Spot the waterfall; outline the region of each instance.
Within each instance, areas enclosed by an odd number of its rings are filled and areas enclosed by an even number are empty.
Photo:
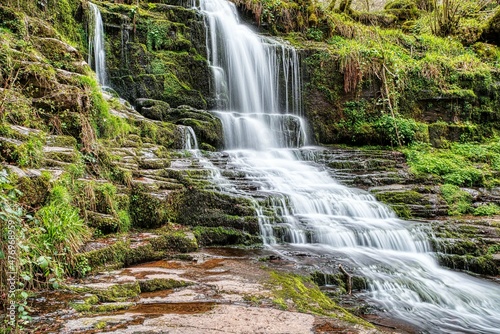
[[[185,150],[198,150],[198,144],[195,132],[194,131],[191,126],[184,126],[178,125],[179,128],[182,134],[181,136],[183,141],[182,145]]]
[[[367,299],[392,315],[414,325],[426,333],[497,333],[500,326],[500,290],[496,284],[440,268],[432,255],[426,234],[414,224],[400,220],[388,207],[376,201],[374,197],[365,191],[348,188],[336,182],[320,164],[302,160],[313,148],[295,149],[308,143],[303,116],[301,95],[300,62],[294,48],[254,33],[250,28],[240,24],[235,5],[225,0],[201,0],[200,9],[206,19],[208,54],[215,82],[214,90],[218,99],[218,109],[212,112],[222,120],[228,157],[227,169],[243,174],[252,187],[245,187],[235,183],[228,186],[249,197],[256,196],[249,188],[257,188],[258,196],[268,198],[255,206],[265,244],[279,251],[305,251],[346,261],[369,279],[369,290],[366,294]]]
[[[273,40],[256,35],[247,27],[239,23],[234,4],[221,1],[201,1],[201,8],[206,14],[208,30],[207,42],[212,69],[215,79],[215,91],[218,98],[220,110],[214,112],[222,121],[225,131],[225,148],[247,148],[262,149],[270,147],[296,147],[308,142],[302,113],[302,104],[300,94],[300,74],[299,59],[295,49]]]
[[[89,48],[88,63],[94,70],[96,74],[98,81],[101,86],[106,86],[107,82],[106,65],[104,43],[104,32],[103,23],[100,11],[98,7],[94,4],[89,2],[90,10],[90,19],[91,25],[93,29],[92,33],[89,32]]]

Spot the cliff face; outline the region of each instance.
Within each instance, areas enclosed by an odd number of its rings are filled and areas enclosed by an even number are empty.
[[[195,11],[178,6],[156,3],[138,6],[115,5],[107,3],[102,3],[102,11],[107,41],[107,53],[109,57],[109,70],[113,86],[121,96],[132,102],[139,98],[145,98],[165,101],[173,107],[187,105],[199,109],[206,109],[214,106],[213,98],[210,93],[210,87],[211,75],[206,58],[205,31],[203,17]]]

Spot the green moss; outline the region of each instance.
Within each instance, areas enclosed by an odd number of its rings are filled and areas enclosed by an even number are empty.
[[[66,286],[66,288],[76,292],[83,293],[90,293],[98,297],[99,302],[121,302],[137,298],[139,297],[141,290],[138,282],[131,283],[124,283],[106,286],[101,288],[96,288],[85,286]]]
[[[181,182],[185,183],[188,190],[177,192],[173,198],[170,206],[175,220],[179,224],[191,226],[220,227],[224,227],[233,228],[251,234],[255,234],[259,233],[258,221],[251,202],[247,199],[239,197],[235,197],[213,191],[201,190],[188,179],[181,178]]]
[[[270,284],[272,285],[273,291],[275,297],[274,302],[283,309],[290,309],[290,307],[298,311],[313,314],[338,318],[349,322],[362,325],[366,327],[373,328],[373,326],[365,321],[356,317],[341,307],[336,304],[329,298],[321,292],[317,286],[309,279],[301,276],[290,274],[272,272]],[[290,306],[288,301],[294,303]]]
[[[489,204],[482,205],[474,209],[473,214],[476,216],[488,216],[499,215],[500,213],[500,206],[494,203],[487,203]]]
[[[158,196],[150,194],[150,190],[145,186],[137,184],[139,185],[133,185],[130,198],[130,215],[133,226],[140,227],[155,228],[168,223],[171,219],[172,215],[169,211],[166,202],[166,200]]]
[[[47,199],[51,189],[51,174],[44,173],[39,176],[25,177],[19,178],[17,188],[21,191],[22,195],[19,200],[22,204],[30,208],[36,209],[40,207],[44,204]]]
[[[26,142],[17,147],[15,154],[17,163],[20,167],[40,167],[40,166],[44,160],[43,145],[44,147],[45,139],[42,134],[32,134]]]
[[[495,276],[498,275],[499,271],[498,267],[491,257],[492,256],[482,256],[476,257],[469,255],[459,255],[439,254],[438,257],[440,264],[448,267],[453,269],[457,269],[469,271],[474,272],[479,274]]]
[[[402,203],[405,204],[417,204],[421,203],[424,198],[422,194],[412,190],[407,191],[385,192],[377,193],[376,196],[377,200],[387,203],[391,203],[398,204]]]
[[[89,312],[93,305],[97,304],[99,302],[99,298],[95,295],[94,294],[90,294],[79,301],[70,303],[70,307],[72,307],[75,311],[80,312]]]
[[[106,234],[114,233],[118,231],[121,223],[119,219],[113,216],[109,215],[101,214],[93,212],[87,212],[87,222],[88,226],[93,228],[99,231],[99,235]]]
[[[195,239],[185,234],[187,233],[180,231],[165,231],[159,230],[160,237],[151,240],[151,245],[155,251],[167,251],[186,252],[190,252],[194,251],[199,247]]]
[[[494,169],[496,159],[492,160],[483,155],[481,169],[478,169],[474,156],[467,153],[472,147],[487,152],[496,152],[497,148],[495,141],[490,144],[467,144],[466,146],[459,144],[453,144],[450,149],[435,149],[425,145],[415,145],[403,151],[407,157],[408,163],[415,174],[430,174],[440,176],[444,182],[460,186],[464,186],[485,185],[490,186],[496,184],[495,176],[492,172],[492,166]]]
[[[171,279],[149,279],[147,280],[140,280],[139,283],[142,293],[147,292],[151,292],[179,288],[188,286],[192,284],[192,283],[186,281],[182,281]]]
[[[82,253],[76,256],[77,261],[83,260],[87,261],[88,265],[93,269],[91,270],[96,270],[108,264],[115,264],[121,267],[125,262],[128,250],[130,250],[129,243],[123,241],[119,241],[110,246],[88,252]]]
[[[114,312],[122,310],[126,310],[135,305],[133,304],[135,303],[120,302],[116,302],[114,303],[108,303],[97,305],[92,306],[90,310],[91,312],[98,313],[105,313]],[[96,329],[100,327],[96,325]]]
[[[200,245],[205,246],[219,245],[223,246],[230,245],[250,245],[262,242],[259,237],[231,228],[219,227],[206,227],[198,226],[192,229]]]

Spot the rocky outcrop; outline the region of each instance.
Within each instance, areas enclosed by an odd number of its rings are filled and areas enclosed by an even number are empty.
[[[108,68],[112,87],[124,98],[134,104],[137,99],[144,98],[164,101],[173,107],[188,105],[195,108],[205,110],[214,106],[214,99],[210,91],[211,73],[206,59],[205,28],[202,16],[194,10],[185,8],[180,3],[173,5],[159,3],[134,5],[115,4],[104,2],[100,4],[105,28]]]

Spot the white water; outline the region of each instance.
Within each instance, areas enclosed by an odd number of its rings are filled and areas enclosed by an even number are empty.
[[[184,150],[198,150],[198,144],[195,132],[194,131],[191,126],[186,126],[178,125],[178,128],[180,132],[181,130],[182,145]]]
[[[98,8],[95,4],[89,2],[91,17],[90,17],[92,24],[93,30],[91,34],[89,31],[89,48],[88,63],[94,70],[98,79],[98,83],[102,86],[106,86],[107,82],[106,65],[104,43],[104,32],[103,23],[102,19],[101,14]]]
[[[257,186],[259,194],[268,195],[268,205],[257,206],[263,239],[271,248],[280,249],[278,242],[289,243],[290,247],[348,260],[352,266],[358,268],[370,281],[369,299],[383,308],[391,315],[409,322],[428,333],[497,333],[500,326],[500,293],[498,285],[440,268],[432,256],[425,233],[408,223],[398,219],[390,209],[379,203],[369,193],[339,185],[321,166],[300,160],[300,154],[292,148],[307,144],[307,139],[300,101],[300,69],[298,57],[292,48],[258,35],[240,23],[234,5],[224,0],[201,0],[201,10],[205,15],[208,29],[207,44],[215,81],[215,90],[220,101],[219,110],[214,112],[222,121],[225,133],[225,144],[229,151],[229,169],[243,173],[248,181]]]

